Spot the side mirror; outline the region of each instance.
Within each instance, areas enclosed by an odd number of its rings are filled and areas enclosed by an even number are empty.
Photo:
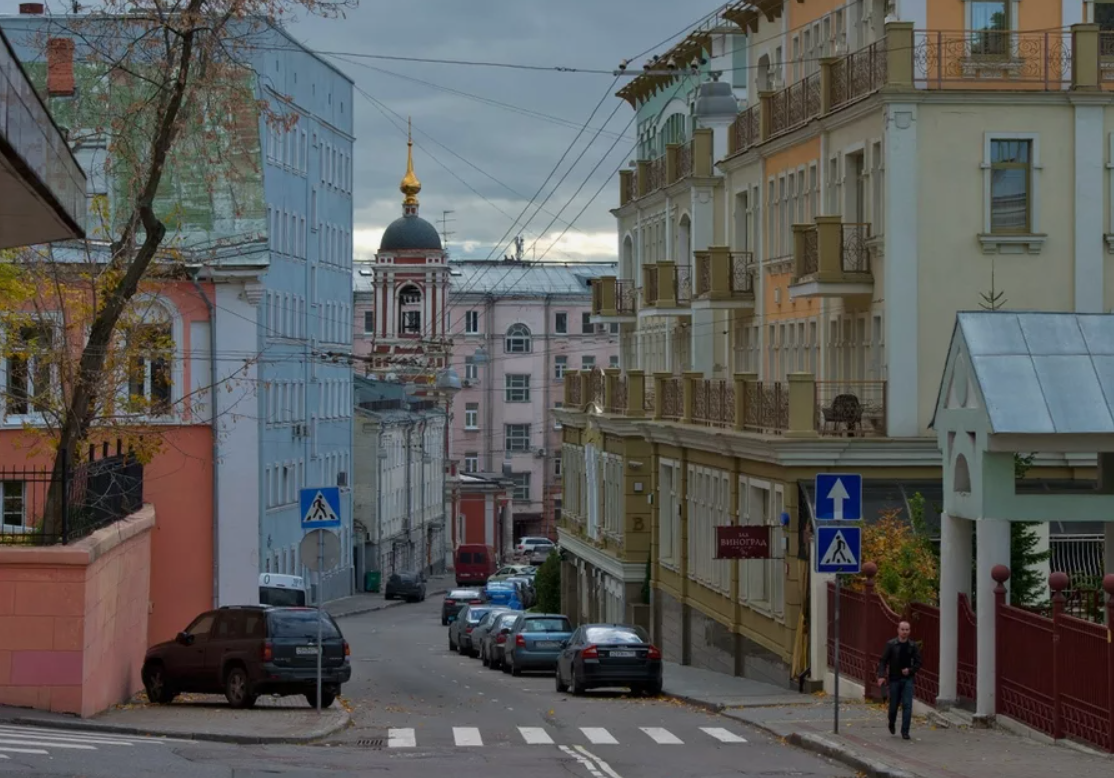
[[[177,634],[176,641],[180,644],[186,646],[192,645],[194,641],[194,636],[187,632],[183,631]]]

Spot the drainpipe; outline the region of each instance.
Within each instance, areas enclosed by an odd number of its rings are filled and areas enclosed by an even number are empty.
[[[542,367],[543,383],[543,399],[541,441],[541,448],[547,452],[543,460],[542,498],[543,516],[543,530],[548,538],[551,519],[550,484],[549,449],[548,443],[551,437],[552,422],[551,417],[551,384],[552,378],[549,372],[551,364],[551,328],[553,324],[551,320],[551,310],[552,296],[547,294],[544,299],[544,323],[543,327],[544,349],[544,362]],[[566,331],[568,328],[568,323],[566,318]]]
[[[219,552],[220,545],[219,522],[219,474],[220,445],[217,424],[217,393],[216,389],[217,373],[217,359],[216,311],[214,305],[197,279],[199,268],[194,268],[190,274],[190,279],[198,295],[204,303],[208,311],[210,328],[209,332],[210,404],[210,416],[212,447],[212,510],[213,584],[212,607],[219,608],[219,573],[220,569]]]

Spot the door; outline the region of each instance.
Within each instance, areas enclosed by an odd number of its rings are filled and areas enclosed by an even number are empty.
[[[183,631],[193,638],[189,645],[176,644],[172,662],[172,673],[183,691],[202,691],[204,686],[206,657],[210,636],[214,626],[217,612],[208,612],[200,616]]]

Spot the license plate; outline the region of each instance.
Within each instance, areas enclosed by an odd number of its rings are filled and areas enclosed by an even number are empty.
[[[318,651],[317,647],[308,646],[306,647],[301,646],[296,648],[296,655],[316,655]]]
[[[614,658],[633,658],[637,656],[636,652],[632,651],[611,651],[609,655]]]
[[[540,641],[536,643],[536,647],[543,649],[551,649],[558,648],[560,644],[558,642],[550,641]]]

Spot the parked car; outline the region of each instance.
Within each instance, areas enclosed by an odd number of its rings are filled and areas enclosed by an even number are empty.
[[[510,609],[504,606],[492,606],[475,627],[470,636],[472,645],[478,651],[471,656],[481,656],[480,649],[484,638],[497,621],[499,615],[510,610]]]
[[[485,602],[484,593],[479,589],[454,589],[447,594],[443,602],[441,617],[442,626],[448,625],[457,615],[460,610],[467,605],[479,605]]]
[[[514,584],[503,581],[491,581],[485,587],[483,591],[485,599],[493,604],[506,606],[515,609],[522,609],[523,605],[520,599],[518,589]]]
[[[548,614],[524,613],[517,618],[511,626],[505,643],[504,654],[506,667],[512,675],[518,676],[524,671],[550,671],[556,668],[557,660],[564,645],[572,635],[572,627],[569,618],[560,614]]]
[[[496,569],[496,557],[493,547],[477,544],[463,544],[456,549],[454,556],[454,562],[456,582],[458,586],[477,585],[484,585],[494,573]]]
[[[528,565],[514,564],[501,567],[496,572],[489,580],[503,580],[512,576],[522,575],[532,568]]]
[[[308,593],[305,581],[302,577],[269,573],[262,573],[259,578],[259,604],[281,607],[302,607],[307,605],[308,599]]]
[[[633,692],[656,696],[661,693],[663,684],[662,655],[658,648],[650,643],[646,634],[640,627],[615,624],[588,624],[578,628],[571,636],[558,657],[556,672],[556,691],[563,693],[571,687],[574,695],[581,695],[587,690],[595,688],[626,686]]]
[[[504,659],[503,651],[510,628],[516,618],[520,615],[522,611],[508,610],[499,614],[483,637],[480,649],[480,657],[485,667],[492,669],[502,668]]]
[[[529,554],[539,547],[552,547],[555,545],[553,541],[544,537],[524,537],[519,540],[515,547],[516,552],[520,554]]]
[[[449,626],[448,635],[449,650],[456,650],[463,655],[474,655],[478,653],[471,638],[472,632],[477,625],[493,607],[483,604],[478,605],[473,604],[464,606]]]
[[[525,575],[519,575],[503,579],[508,583],[518,586],[519,590],[519,598],[524,609],[528,609],[534,606],[536,602],[536,590],[533,578]]]
[[[314,609],[261,606],[226,606],[200,615],[172,640],[148,648],[141,671],[141,678],[150,701],[168,705],[181,693],[223,693],[233,708],[251,708],[261,694],[304,695],[311,705],[316,705],[316,673],[318,652],[322,662],[322,706],[329,707],[351,676],[350,649],[337,624],[328,613]],[[320,646],[317,641],[319,617],[322,638]]]
[[[556,546],[539,546],[529,553],[528,561],[531,566],[538,567],[545,563],[548,558],[551,554],[556,553]]]
[[[384,592],[385,599],[392,600],[397,597],[412,602],[424,601],[426,597],[426,584],[424,575],[413,572],[403,572],[401,573],[394,573],[389,576]]]

